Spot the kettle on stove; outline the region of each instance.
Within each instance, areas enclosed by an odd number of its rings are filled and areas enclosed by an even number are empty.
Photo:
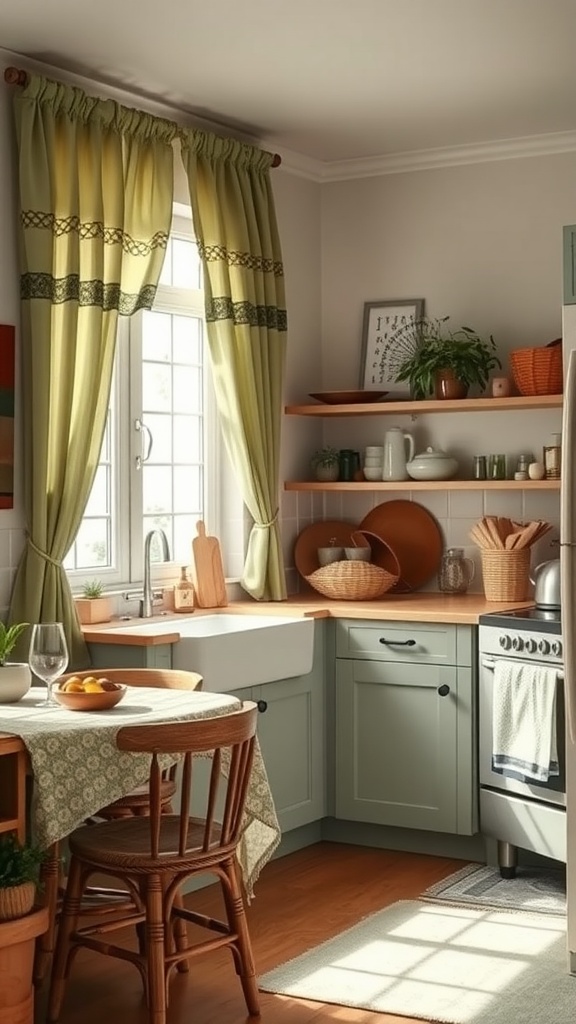
[[[559,610],[561,606],[561,590],[560,559],[555,559],[541,563],[535,567],[530,578],[535,587],[535,593],[534,598],[536,607],[542,609]]]

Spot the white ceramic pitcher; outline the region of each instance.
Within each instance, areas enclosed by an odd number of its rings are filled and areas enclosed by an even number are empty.
[[[414,458],[415,447],[412,435],[397,427],[393,427],[387,430],[384,435],[383,452],[383,463],[382,480],[387,481],[398,481],[408,479],[409,475],[406,468],[407,464]]]

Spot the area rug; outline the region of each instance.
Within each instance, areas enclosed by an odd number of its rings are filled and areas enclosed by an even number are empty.
[[[451,875],[427,889],[420,897],[425,901],[440,902],[518,910],[527,910],[531,912],[566,915],[566,872],[564,868],[518,867],[515,879],[502,879],[497,868],[472,864]]]
[[[261,990],[293,997],[452,1024],[566,1024],[574,1019],[576,1003],[576,979],[567,973],[565,920],[557,916],[452,906],[404,900],[365,919],[338,936],[265,974],[258,983]]]

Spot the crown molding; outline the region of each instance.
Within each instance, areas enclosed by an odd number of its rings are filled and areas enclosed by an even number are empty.
[[[314,161],[294,153],[282,154],[282,166],[286,171],[307,177],[320,183],[356,179],[402,173],[514,159],[521,159],[561,154],[576,151],[576,131],[531,136],[491,142],[424,150],[418,150],[360,159],[328,162]]]

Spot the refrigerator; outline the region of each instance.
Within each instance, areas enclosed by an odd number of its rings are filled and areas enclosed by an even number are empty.
[[[563,342],[564,389],[562,436],[560,537],[562,630],[564,661],[566,724],[567,888],[567,934],[568,966],[571,973],[576,973],[576,226],[564,228],[564,298],[562,322]]]

